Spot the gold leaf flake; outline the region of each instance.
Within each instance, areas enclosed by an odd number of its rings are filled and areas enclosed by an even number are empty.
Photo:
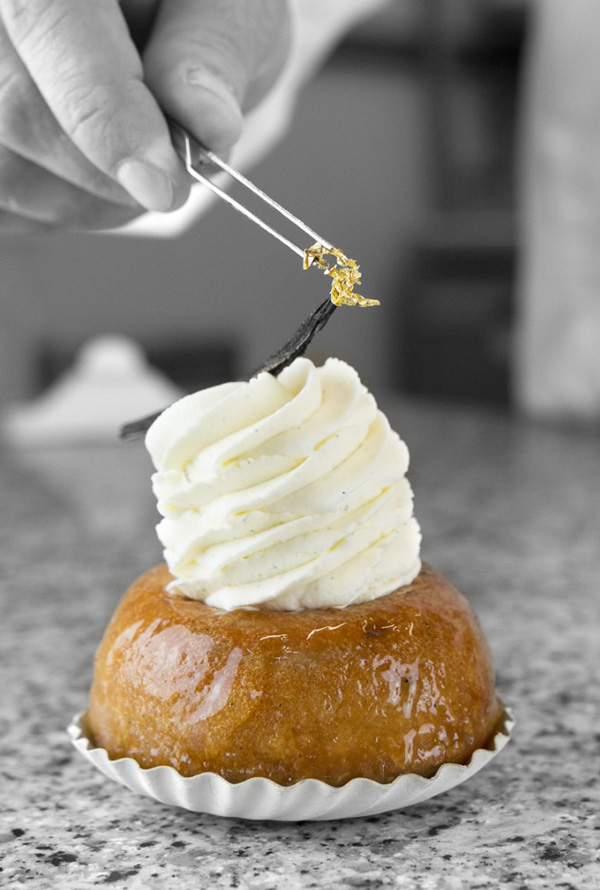
[[[313,264],[333,279],[330,294],[331,300],[335,306],[345,305],[350,306],[358,305],[364,307],[379,305],[379,300],[365,298],[354,291],[354,287],[360,283],[361,277],[359,266],[353,259],[349,258],[338,248],[328,249],[317,242],[305,250],[304,263],[304,269],[308,269]],[[335,259],[335,263],[328,263],[325,258],[328,254]]]

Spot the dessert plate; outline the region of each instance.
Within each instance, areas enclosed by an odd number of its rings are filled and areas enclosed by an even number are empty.
[[[105,775],[138,793],[146,795],[166,804],[212,815],[250,819],[289,821],[325,820],[368,816],[417,804],[442,793],[467,780],[490,762],[507,744],[515,724],[511,711],[505,707],[496,733],[485,748],[477,749],[467,764],[443,764],[431,779],[413,774],[402,775],[389,784],[381,784],[369,779],[357,778],[338,788],[314,779],[304,779],[290,786],[281,786],[268,779],[257,777],[233,784],[213,772],[184,778],[173,767],[161,766],[145,769],[130,757],[111,760],[105,749],[94,746],[89,737],[84,711],[74,717],[68,729],[72,743],[80,753]]]

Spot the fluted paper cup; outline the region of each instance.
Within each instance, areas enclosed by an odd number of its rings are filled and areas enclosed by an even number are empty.
[[[90,738],[85,712],[76,715],[67,729],[73,744],[80,753],[105,775],[138,793],[146,795],[166,804],[213,815],[259,820],[297,821],[338,819],[373,815],[414,805],[445,792],[470,778],[490,762],[504,747],[510,738],[515,722],[510,710],[505,707],[496,733],[486,747],[475,750],[467,764],[443,764],[432,778],[411,774],[401,775],[389,784],[381,784],[369,779],[357,778],[338,788],[314,779],[304,779],[290,786],[282,786],[266,778],[255,777],[238,783],[231,783],[215,773],[204,773],[189,777],[182,776],[173,768],[166,765],[144,769],[132,758],[111,759],[105,749],[95,746]]]

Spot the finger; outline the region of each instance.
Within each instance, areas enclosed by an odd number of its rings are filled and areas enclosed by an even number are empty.
[[[208,146],[218,152],[228,151],[240,136],[243,124],[242,111],[257,101],[272,84],[280,71],[287,51],[289,32],[287,3],[280,0],[162,0],[152,34],[143,56],[147,82],[165,111]]]
[[[7,0],[0,0],[0,8],[9,37],[59,124],[83,154],[102,171],[119,182],[141,205],[149,209],[166,211],[181,203],[189,191],[183,169],[172,147],[165,119],[156,101],[142,80],[142,66],[116,0]]]
[[[101,171],[86,158],[68,138],[54,117],[17,54],[0,22],[0,99],[2,110],[0,117],[0,143],[14,152],[87,191],[108,200],[138,208],[137,202],[117,183]]]
[[[105,228],[121,225],[143,212],[139,205],[136,209],[118,205],[93,196],[17,155],[0,145],[0,209],[6,213],[48,226],[66,229],[82,229]]]

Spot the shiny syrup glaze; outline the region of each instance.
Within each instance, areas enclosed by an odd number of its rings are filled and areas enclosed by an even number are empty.
[[[171,576],[163,565],[138,578],[123,598],[99,648],[90,702],[89,722],[94,739],[114,756],[134,756],[143,766],[172,765],[185,775],[214,770],[234,782],[259,774],[286,784],[309,776],[339,785],[358,775],[386,782],[407,771],[431,776],[442,762],[462,762],[490,737],[499,715],[488,648],[475,617],[463,597],[439,574],[425,567],[412,584],[380,599],[347,608],[297,612],[243,611],[226,612],[163,592]]]

